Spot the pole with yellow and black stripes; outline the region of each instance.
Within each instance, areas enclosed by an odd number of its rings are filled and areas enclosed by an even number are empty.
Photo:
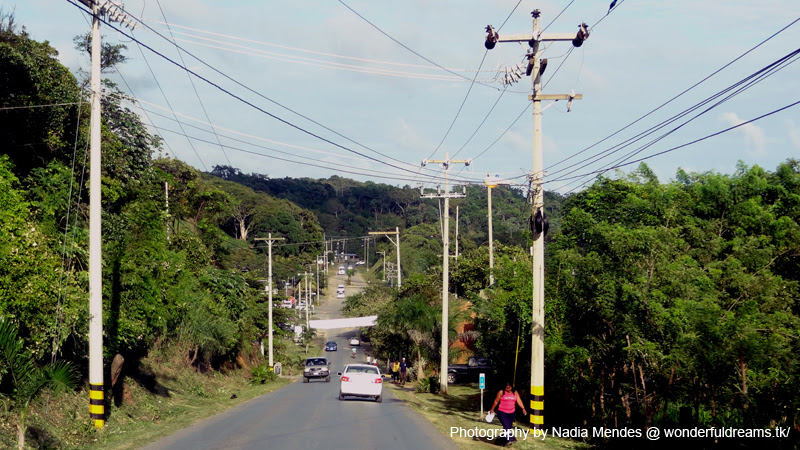
[[[90,400],[90,417],[96,428],[103,428],[105,420],[104,407],[104,389],[102,384],[90,384],[89,390]]]

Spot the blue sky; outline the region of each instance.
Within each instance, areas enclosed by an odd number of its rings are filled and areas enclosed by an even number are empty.
[[[593,157],[692,107],[798,49],[800,21],[706,81],[638,122],[630,124],[737,58],[800,17],[800,2],[793,0],[740,1],[736,0],[621,0],[606,17],[610,1],[382,1],[347,0],[322,2],[127,0],[124,9],[166,37],[172,33],[178,44],[203,62],[179,52],[171,43],[140,25],[132,34],[137,40],[190,69],[252,106],[193,76],[108,27],[101,27],[106,42],[126,43],[129,61],[107,76],[140,101],[143,119],[167,142],[166,151],[203,171],[227,162],[243,171],[278,177],[326,177],[336,175],[397,185],[442,184],[435,166],[419,167],[422,159],[472,159],[471,166],[453,165],[452,178],[479,182],[489,173],[519,180],[532,166],[531,80],[527,76],[505,89],[495,78],[498,72],[522,62],[528,46],[505,42],[487,52],[483,45],[486,25],[493,25],[501,35],[532,32],[531,11],[538,7],[545,33],[575,32],[581,20],[594,28],[584,45],[571,51],[571,43],[553,43],[542,55],[550,60],[543,78],[545,94],[581,93],[568,113],[564,101],[549,106],[542,116],[546,189],[568,192],[592,179],[591,172],[606,168],[625,155],[640,149],[632,160],[662,152],[800,101],[800,64],[791,63],[648,147],[641,147],[702,110],[599,161]],[[733,173],[739,160],[771,171],[788,158],[800,158],[800,105],[714,137],[646,160],[663,183],[674,178],[677,170]],[[72,38],[89,30],[89,17],[67,0],[3,0],[2,10],[13,13],[34,39],[48,41],[59,51],[61,61],[75,72],[89,67],[89,58],[73,49]],[[628,173],[637,165],[622,167]]]

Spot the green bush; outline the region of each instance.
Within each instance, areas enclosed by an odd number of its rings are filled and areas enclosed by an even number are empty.
[[[430,379],[428,378],[423,378],[417,382],[416,392],[419,393],[426,393],[430,391]]]
[[[277,380],[278,376],[267,364],[262,364],[258,366],[251,369],[251,384],[264,384],[269,381]]]

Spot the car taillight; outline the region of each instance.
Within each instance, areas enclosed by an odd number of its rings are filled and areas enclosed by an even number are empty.
[[[373,380],[373,383],[380,384],[382,384],[382,380],[381,378],[377,378]]]
[[[350,381],[350,377],[346,376],[342,376],[341,381],[345,382],[349,382]]]

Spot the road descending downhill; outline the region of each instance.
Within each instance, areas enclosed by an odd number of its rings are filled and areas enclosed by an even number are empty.
[[[339,381],[337,374],[354,361],[350,356],[349,338],[356,336],[357,329],[332,329],[324,331],[323,341],[336,341],[339,351],[322,352],[331,362],[332,380],[313,379],[308,383],[302,383],[302,377],[281,389],[249,401],[144,447],[148,449],[319,449],[323,450],[346,449],[457,449],[456,445],[432,425],[420,417],[394,395],[391,389],[384,387],[382,403],[368,399],[348,398],[342,401],[338,399]],[[340,309],[344,300],[337,298],[336,289],[329,289],[328,294],[316,311],[316,319],[333,319],[341,317]],[[357,292],[365,284],[357,273],[351,285],[347,287],[347,296]],[[331,271],[328,287],[343,284],[346,278]],[[363,350],[359,348],[357,362],[365,362]]]

